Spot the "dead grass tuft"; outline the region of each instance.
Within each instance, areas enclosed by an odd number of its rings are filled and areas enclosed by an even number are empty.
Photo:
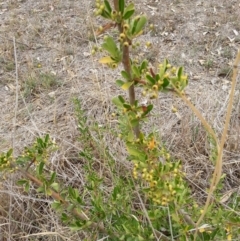
[[[80,189],[85,185],[83,163],[78,154],[83,146],[77,141],[78,134],[72,100],[73,96],[81,99],[89,123],[98,122],[98,128],[107,127],[103,132],[105,144],[110,147],[119,164],[118,172],[123,173],[124,168],[130,168],[129,163],[125,160],[124,149],[114,135],[116,123],[110,116],[114,109],[111,103],[112,97],[121,93],[114,84],[117,73],[102,68],[97,62],[97,56],[90,56],[91,47],[96,44],[92,34],[92,27],[96,29],[95,22],[91,17],[93,1],[17,1],[5,0],[0,6],[0,20],[1,32],[0,43],[0,150],[5,151],[12,146],[11,138],[15,139],[15,156],[36,137],[48,133],[55,139],[60,149],[50,160],[52,167],[58,174],[60,179],[65,183]],[[240,34],[238,1],[182,1],[174,1],[170,4],[166,1],[150,1],[146,2],[142,1],[135,1],[139,12],[143,11],[147,13],[156,29],[154,33],[147,32],[141,37],[140,42],[151,41],[155,49],[145,49],[137,57],[150,59],[153,66],[166,57],[175,64],[184,65],[190,80],[187,95],[213,127],[219,137],[222,131],[230,86],[229,73],[219,74],[224,67],[231,71],[232,61],[240,42],[236,33]],[[149,129],[158,129],[162,139],[170,149],[173,155],[182,160],[186,174],[194,195],[201,202],[205,201],[213,167],[209,159],[210,154],[206,133],[200,122],[180,100],[162,93],[156,103],[155,113],[149,124]],[[5,240],[41,240],[56,240],[56,237],[61,237],[65,240],[80,240],[87,236],[83,233],[71,233],[63,227],[57,216],[50,208],[51,199],[38,196],[32,187],[29,196],[13,184],[16,176],[11,181],[2,183],[0,194],[0,239]],[[224,184],[223,194],[240,186],[239,121],[239,95],[240,87],[238,83],[235,102],[224,155],[224,172],[226,176]],[[15,80],[15,66],[12,36],[16,37],[20,86],[21,87],[16,120],[16,126],[13,126],[16,87]],[[111,181],[109,170],[104,169],[101,161],[97,159],[94,167],[106,175],[109,189]],[[179,110],[176,114],[171,111],[173,105]],[[93,132],[93,137],[98,138],[97,133]],[[11,135],[15,127],[15,136]]]

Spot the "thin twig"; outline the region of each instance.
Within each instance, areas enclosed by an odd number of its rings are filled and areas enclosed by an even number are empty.
[[[19,96],[18,95],[19,87],[18,72],[18,68],[17,53],[16,46],[15,37],[13,37],[14,54],[15,66],[15,80],[16,84],[15,99],[15,105],[14,114],[13,123],[12,140],[12,146],[13,152],[14,154],[15,146],[15,141],[16,123],[18,107],[18,100]],[[11,224],[12,216],[11,218],[12,208],[12,197],[10,194],[9,207],[9,211],[8,215],[9,219],[9,230],[8,228],[9,234],[9,240],[11,240]],[[10,184],[12,187],[12,178],[10,181],[11,184]]]
[[[211,197],[217,185],[220,180],[222,173],[222,160],[224,144],[227,136],[227,133],[231,115],[233,104],[234,94],[236,85],[237,73],[237,67],[240,61],[240,50],[239,50],[235,60],[234,64],[231,89],[228,106],[226,115],[226,119],[223,132],[218,150],[218,154],[214,171],[208,195],[203,211],[196,225],[198,227],[203,219],[205,215],[207,212],[208,207],[212,198]],[[195,240],[196,240],[197,232],[195,232],[194,239]]]

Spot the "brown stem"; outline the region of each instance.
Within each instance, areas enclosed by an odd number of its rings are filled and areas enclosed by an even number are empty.
[[[43,186],[43,182],[42,182],[37,178],[28,172],[22,169],[19,169],[22,174],[38,186]],[[58,193],[52,190],[51,191],[51,197],[55,200],[60,201],[65,208],[69,207],[69,203]],[[90,220],[88,216],[82,211],[81,212],[75,208],[72,210],[72,214],[76,217],[84,221],[86,221]],[[104,228],[103,224],[99,223],[91,223],[90,227],[95,228],[106,234],[108,234],[107,230]],[[116,236],[116,234],[112,234],[115,236]]]
[[[123,46],[123,56],[122,63],[124,67],[124,69],[129,76],[130,78],[129,82],[130,81],[132,81],[131,68],[130,56],[129,51],[129,46]],[[134,85],[132,85],[129,89],[128,91],[129,95],[129,99],[130,105],[133,105],[135,101],[135,92]],[[136,137],[139,137],[140,133],[140,129],[139,125],[138,125],[134,127],[134,132]],[[119,0],[113,0],[114,4],[115,11],[119,12]],[[118,29],[121,34],[123,32],[122,25],[121,23],[118,23]],[[126,42],[130,43],[131,41],[129,40]]]

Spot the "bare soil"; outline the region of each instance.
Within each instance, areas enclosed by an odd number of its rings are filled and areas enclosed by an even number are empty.
[[[93,118],[101,125],[106,125],[110,128],[105,137],[107,143],[120,153],[118,143],[112,145],[111,128],[115,128],[115,122],[110,117],[113,110],[111,98],[123,92],[116,87],[114,80],[118,77],[119,69],[115,71],[109,70],[98,63],[99,55],[90,55],[92,47],[102,42],[102,35],[95,39],[93,33],[99,26],[105,22],[93,16],[94,1],[82,0],[55,0],[51,1],[9,0],[1,0],[0,6],[0,152],[13,148],[16,156],[38,136],[42,136],[47,133],[56,140],[60,148],[51,160],[53,166],[68,183],[73,183],[81,177],[81,165],[77,166],[80,173],[76,172],[76,163],[73,162],[82,146],[77,140],[78,134],[72,99],[76,98],[80,99],[90,123]],[[221,0],[206,1],[174,0],[169,1],[153,0],[135,0],[138,13],[144,12],[155,27],[154,31],[146,30],[139,40],[143,45],[147,40],[153,43],[152,49],[142,48],[134,54],[136,58],[147,58],[154,67],[166,57],[174,65],[183,65],[189,77],[189,85],[186,90],[187,95],[214,128],[217,134],[221,136],[231,83],[232,64],[237,51],[240,47],[240,5],[238,0],[225,1]],[[168,94],[161,94],[156,102],[155,115],[150,119],[149,129],[157,129],[174,156],[182,160],[187,177],[195,193],[200,200],[204,199],[211,174],[214,167],[209,160],[209,148],[206,134],[200,122],[184,104],[181,100]],[[2,183],[0,191],[0,233],[4,233],[0,240],[57,240],[53,237],[61,237],[65,240],[80,240],[82,234],[68,234],[49,207],[50,200],[38,198],[33,189],[28,196],[15,186],[14,179]],[[240,86],[238,82],[230,127],[224,154],[224,172],[226,176],[223,192],[236,192],[240,184],[240,129],[239,94]],[[28,235],[42,232],[54,232],[39,239],[27,239]],[[177,115],[171,111],[172,106],[178,109]],[[124,163],[124,155],[118,159]],[[68,163],[68,170],[64,169],[65,163]],[[115,34],[114,30],[109,30],[109,34]]]

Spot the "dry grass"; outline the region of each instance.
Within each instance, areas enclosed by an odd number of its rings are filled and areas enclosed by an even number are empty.
[[[124,151],[120,144],[112,141],[115,122],[110,117],[112,110],[111,98],[120,93],[113,81],[119,73],[102,68],[97,62],[98,57],[89,55],[93,45],[92,28],[97,28],[96,20],[92,18],[93,1],[55,1],[18,1],[4,0],[0,5],[0,108],[1,112],[0,125],[0,150],[5,151],[12,147],[14,138],[15,156],[37,136],[49,133],[56,141],[61,148],[51,159],[52,167],[56,170],[60,178],[68,184],[83,185],[84,181],[81,161],[78,156],[82,144],[77,141],[78,135],[72,100],[73,96],[80,99],[90,123],[93,118],[109,128],[104,133],[104,139],[119,156],[120,165],[128,166],[123,155]],[[220,136],[222,131],[230,86],[230,78],[224,68],[231,69],[232,60],[240,46],[239,1],[178,1],[167,2],[145,1],[135,1],[139,12],[146,12],[156,29],[155,33],[146,32],[139,40],[143,43],[147,40],[153,43],[153,49],[145,49],[138,57],[145,57],[151,60],[153,66],[166,57],[175,64],[184,65],[190,81],[187,91],[188,96]],[[206,134],[200,122],[184,104],[180,99],[162,93],[156,102],[155,115],[150,119],[149,129],[157,129],[173,154],[182,160],[187,177],[193,189],[193,194],[201,201],[206,199],[206,192],[213,169],[213,165],[209,160],[209,148]],[[63,227],[49,207],[51,200],[37,196],[33,187],[27,196],[14,182],[15,176],[1,184],[0,192],[0,240],[81,240],[85,233],[69,233]],[[240,125],[239,83],[238,83],[232,118],[224,153],[223,171],[226,175],[223,191],[228,192],[240,186],[240,156],[239,151]],[[15,114],[16,81],[13,38],[16,37],[19,83],[20,87],[17,112]],[[171,112],[172,105],[179,110],[177,114]],[[51,85],[43,76],[50,76]],[[42,233],[37,236],[30,236],[37,233]]]

